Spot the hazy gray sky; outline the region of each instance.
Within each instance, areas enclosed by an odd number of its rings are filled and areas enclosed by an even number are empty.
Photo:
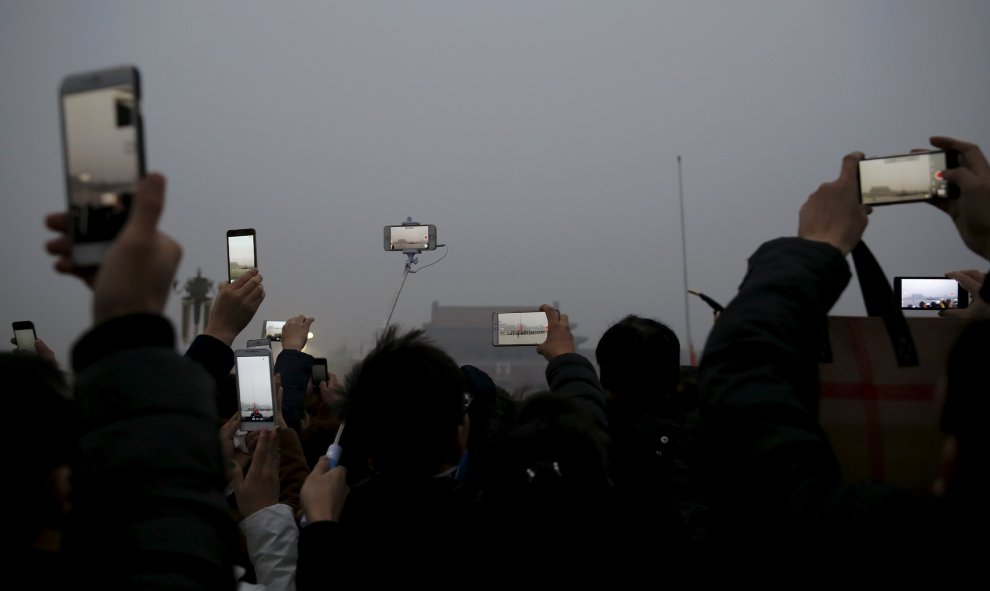
[[[969,0],[689,2],[635,1],[364,2],[124,1],[89,2],[0,0],[0,191],[4,204],[0,298],[5,322],[30,319],[63,360],[90,320],[88,295],[80,283],[54,273],[44,249],[43,213],[66,208],[56,99],[60,79],[69,73],[132,62],[142,73],[148,166],[169,178],[164,226],[186,249],[179,276],[183,282],[199,268],[218,283],[227,279],[225,230],[253,226],[268,298],[238,345],[261,334],[261,323],[303,313],[315,317],[316,350],[369,342],[387,312],[402,272],[404,256],[382,250],[382,227],[407,219],[435,225],[450,254],[441,263],[409,277],[393,320],[414,327],[428,320],[432,300],[448,305],[536,305],[556,299],[593,345],[607,326],[629,312],[659,317],[685,339],[676,156],[683,155],[690,285],[725,303],[734,295],[750,253],[764,240],[796,232],[799,206],[820,183],[836,178],[843,153],[858,149],[875,156],[926,146],[930,134],[958,135],[990,147],[990,1]],[[987,267],[964,247],[948,218],[926,203],[876,208],[865,236],[889,275],[937,275],[953,269]],[[711,312],[698,300],[691,301],[694,342],[700,350],[711,323]],[[855,282],[832,312],[862,314]],[[179,320],[179,298],[172,298],[168,314]],[[439,258],[440,250],[420,256],[423,265]]]

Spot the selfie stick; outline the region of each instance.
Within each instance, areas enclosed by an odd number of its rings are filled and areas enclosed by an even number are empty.
[[[419,263],[417,255],[421,252],[417,249],[405,249],[400,252],[406,255],[407,259],[405,263],[401,281],[393,299],[390,310],[380,328],[385,331],[389,324],[405,282],[411,269],[411,265]],[[411,217],[407,217],[407,221],[401,224],[404,226],[415,226],[420,224],[413,221]]]

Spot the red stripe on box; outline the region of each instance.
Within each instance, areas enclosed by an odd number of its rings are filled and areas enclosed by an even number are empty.
[[[904,401],[929,401],[934,399],[935,391],[935,386],[931,384],[873,384],[873,393],[877,400]],[[821,386],[822,399],[849,400],[859,400],[865,398],[863,383],[828,383]]]
[[[866,424],[867,452],[871,477],[879,481],[883,481],[885,476],[885,465],[882,434],[877,389],[873,382],[872,366],[859,322],[848,323],[854,356],[862,384],[861,396],[863,401]]]

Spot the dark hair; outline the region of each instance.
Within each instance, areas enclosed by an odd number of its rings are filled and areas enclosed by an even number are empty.
[[[600,380],[603,387],[617,397],[641,397],[657,394],[665,394],[674,390],[680,380],[680,344],[678,338],[670,328],[658,321],[633,315],[629,315],[608,329],[602,336],[596,348],[596,359],[600,369]]]
[[[570,398],[553,393],[545,392],[531,396],[519,409],[517,426],[501,444],[501,453],[494,463],[494,478],[486,495],[488,508],[500,523],[514,522],[525,523],[531,528],[542,531],[549,527],[564,528],[558,531],[563,534],[570,530],[568,524],[588,524],[588,513],[603,511],[610,486],[607,471],[607,438],[604,432],[584,409]]]
[[[374,470],[383,474],[429,476],[435,474],[443,464],[458,462],[457,430],[465,414],[464,384],[460,369],[451,357],[429,341],[419,329],[400,335],[396,326],[390,326],[380,336],[374,349],[349,372],[344,384],[342,412],[346,425],[344,435],[349,445],[344,446],[348,466],[356,461],[355,452],[373,462]]]

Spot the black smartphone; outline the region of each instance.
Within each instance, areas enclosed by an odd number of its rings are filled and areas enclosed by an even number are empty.
[[[229,282],[232,283],[249,270],[257,267],[256,250],[256,231],[252,228],[230,230],[226,232],[227,240]]]
[[[860,201],[865,205],[880,205],[952,198],[959,197],[958,187],[944,180],[942,172],[958,166],[958,152],[936,150],[927,152],[865,159],[859,162]]]
[[[16,321],[12,323],[17,350],[21,352],[37,353],[36,342],[36,334],[33,322],[29,321]]]
[[[384,227],[384,250],[389,251],[418,250],[435,250],[437,245],[437,234],[435,225],[430,224],[426,225],[393,225]]]
[[[503,312],[493,314],[493,346],[540,345],[546,340],[548,331],[548,318],[544,311],[535,311]]]
[[[242,429],[249,430],[264,428],[274,429],[275,421],[275,391],[271,349],[254,348],[252,349],[242,349],[235,351],[235,362]]]
[[[968,307],[970,295],[956,280],[943,277],[894,277],[894,292],[902,310],[940,310],[964,308]]]
[[[63,79],[60,88],[60,109],[64,167],[68,199],[69,232],[72,243],[72,258],[76,265],[90,267],[99,265],[129,215],[138,181],[145,173],[144,139],[140,99],[140,77],[136,66],[123,66],[71,75]]]
[[[317,387],[322,382],[328,380],[328,362],[326,358],[315,358],[312,368],[312,381],[314,386]]]

